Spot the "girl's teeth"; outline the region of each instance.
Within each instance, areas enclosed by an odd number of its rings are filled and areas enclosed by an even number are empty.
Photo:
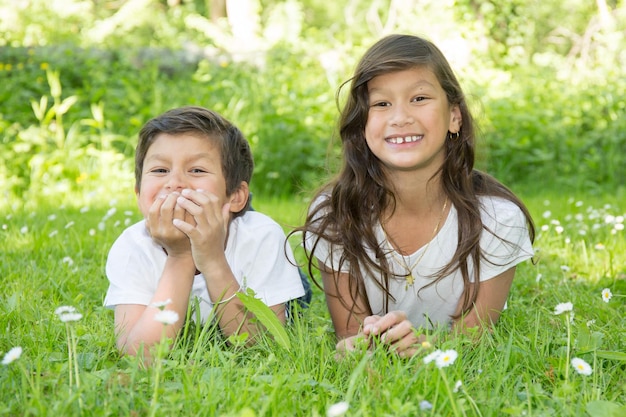
[[[408,143],[415,142],[419,139],[419,136],[409,136],[405,137],[401,137],[391,138],[390,141],[391,143],[398,144]]]

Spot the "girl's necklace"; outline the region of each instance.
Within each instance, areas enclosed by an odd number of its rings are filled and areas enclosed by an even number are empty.
[[[436,235],[438,231],[446,209],[448,201],[448,197],[446,197],[442,210],[436,225],[433,231],[431,239],[429,240],[421,254],[415,262],[410,266],[406,261],[404,256],[400,252],[395,250],[392,244],[385,231],[384,227],[382,227],[384,236],[386,241],[390,247],[392,257],[397,261],[401,263],[407,271],[406,280],[406,285],[405,289],[414,284],[415,280],[413,273],[413,271],[421,261],[425,254],[428,250],[430,244]],[[395,252],[400,256],[398,257]]]

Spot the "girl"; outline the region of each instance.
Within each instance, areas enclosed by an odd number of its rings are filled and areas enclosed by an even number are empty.
[[[458,81],[441,51],[429,41],[414,36],[392,35],[377,42],[362,57],[350,82],[349,96],[340,116],[339,134],[342,142],[343,166],[338,176],[319,191],[310,208],[305,224],[301,228],[311,270],[315,258],[319,267],[330,313],[337,337],[339,351],[354,349],[356,339],[377,336],[401,356],[413,356],[424,339],[416,329],[449,326],[457,330],[495,323],[504,307],[515,272],[515,265],[533,256],[534,228],[530,214],[522,202],[507,188],[490,176],[473,168],[475,135],[473,121]]]

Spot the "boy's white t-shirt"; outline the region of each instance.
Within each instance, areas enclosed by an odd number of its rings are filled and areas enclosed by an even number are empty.
[[[304,289],[290,246],[285,244],[286,239],[283,230],[274,220],[259,212],[249,211],[231,221],[225,253],[227,261],[236,279],[243,288],[251,288],[259,299],[269,306],[281,304],[304,295]],[[154,242],[147,231],[144,219],[126,229],[113,244],[109,252],[106,265],[106,274],[110,283],[104,302],[105,307],[112,308],[120,304],[132,304],[147,305],[151,303],[164,267],[167,256],[163,248]],[[205,280],[201,273],[194,277],[190,300],[192,304],[197,297],[202,322],[206,321],[212,309],[214,300],[210,299]]]
[[[407,267],[398,260],[400,256],[397,252],[392,256],[391,247],[386,241],[385,234],[379,222],[374,229],[378,240],[389,253],[387,259],[391,269],[400,276],[390,278],[389,291],[395,299],[389,299],[388,311],[400,310],[405,312],[414,326],[429,328],[450,324],[451,316],[455,314],[463,289],[462,275],[459,269],[429,287],[423,288],[433,281],[432,275],[436,273],[452,259],[458,245],[458,220],[456,208],[452,205],[447,219],[431,243],[424,246],[409,256],[404,256],[404,262],[408,265],[412,265],[423,255],[417,266],[413,269],[414,285],[406,285]],[[487,230],[483,230],[480,240],[481,249],[485,255],[480,264],[480,281],[486,281],[506,271],[519,263],[532,257],[534,253],[523,213],[514,203],[500,198],[488,197],[481,197],[481,218]],[[385,295],[374,280],[379,278],[367,274],[364,278],[366,291],[372,313],[376,315],[385,315],[384,304]],[[334,247],[331,255],[328,241],[320,240],[314,254],[328,268],[336,270],[342,248]],[[306,249],[311,252],[316,236],[309,234],[305,241]],[[468,258],[469,277],[473,275],[473,262]],[[340,272],[349,272],[349,263],[344,262]],[[367,252],[372,259],[374,252],[368,248]],[[491,230],[495,235],[487,231]]]

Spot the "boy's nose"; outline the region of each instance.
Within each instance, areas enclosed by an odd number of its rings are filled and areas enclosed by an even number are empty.
[[[175,171],[171,171],[166,184],[165,188],[170,191],[180,191],[186,187],[186,183],[183,174],[179,172]]]

